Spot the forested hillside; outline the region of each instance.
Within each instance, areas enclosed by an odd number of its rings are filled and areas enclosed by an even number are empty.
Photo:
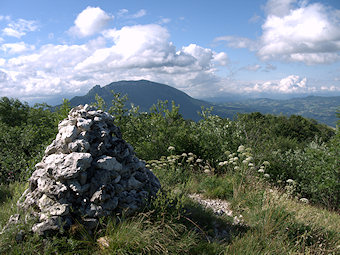
[[[321,123],[323,123],[333,127],[335,127],[337,121],[336,112],[340,104],[340,96],[329,97],[311,96],[302,98],[294,98],[286,100],[277,100],[264,98],[260,99],[254,99],[244,100],[237,102],[228,102],[217,104],[220,106],[229,107],[229,109],[234,108],[233,112],[249,113],[256,111],[260,112],[264,114],[274,114],[279,115],[279,114],[288,116],[293,115],[300,115],[304,117],[314,119]]]
[[[338,254],[340,234],[339,230],[340,188],[339,178],[340,174],[340,132],[295,114],[289,117],[258,113],[238,114],[234,121],[211,114],[211,109],[202,108],[199,122],[184,120],[175,102],[160,101],[147,112],[140,112],[137,107],[125,108],[126,99],[116,94],[110,107],[106,107],[103,99],[97,96],[95,106],[115,116],[114,124],[120,127],[124,139],[132,145],[138,157],[146,161],[147,165],[159,179],[163,189],[148,207],[129,218],[103,219],[96,232],[91,234],[84,232],[82,226],[76,226],[57,236],[41,237],[27,233],[18,240],[18,231],[29,229],[30,221],[16,227],[0,236],[0,253],[5,254],[76,254],[224,254]],[[30,106],[18,100],[2,97],[0,104],[0,231],[13,213],[25,214],[14,205],[27,185],[27,181],[34,169],[34,165],[42,159],[46,147],[56,137],[58,122],[67,117],[71,105],[67,100],[55,111],[45,104]],[[199,194],[203,197],[228,201],[233,214],[219,216],[190,199],[191,194]]]

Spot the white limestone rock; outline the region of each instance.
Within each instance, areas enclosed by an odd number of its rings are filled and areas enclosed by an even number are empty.
[[[18,206],[28,211],[38,220],[31,230],[41,235],[67,229],[77,222],[83,223],[87,230],[91,231],[98,224],[100,217],[119,214],[126,210],[131,213],[143,207],[148,199],[155,196],[160,187],[160,183],[150,170],[145,167],[145,163],[141,161],[136,157],[132,146],[125,142],[122,138],[119,128],[115,126],[113,116],[88,105],[75,107],[71,110],[67,118],[59,123],[56,139],[46,148],[44,157],[40,163],[36,164],[36,168],[29,180],[29,187],[23,194],[18,202]]]

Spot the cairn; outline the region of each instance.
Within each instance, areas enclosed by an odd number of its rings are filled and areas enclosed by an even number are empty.
[[[137,158],[131,145],[124,141],[119,128],[114,125],[114,117],[109,114],[88,105],[81,105],[71,110],[67,118],[59,123],[56,139],[47,147],[42,161],[35,166],[36,168],[29,180],[29,187],[23,194],[17,205],[30,212],[38,221],[32,228],[33,232],[42,235],[68,228],[77,222],[81,223],[89,231],[93,230],[98,224],[100,218],[104,216],[115,215],[125,211],[132,213],[143,207],[150,198],[156,195],[160,187],[159,181],[151,171],[145,167],[145,163]]]

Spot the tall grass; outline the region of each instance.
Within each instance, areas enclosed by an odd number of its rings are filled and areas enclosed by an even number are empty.
[[[338,254],[340,249],[339,214],[307,204],[299,202],[281,190],[276,189],[270,186],[266,179],[256,172],[230,170],[216,174],[214,169],[208,163],[196,158],[194,162],[175,155],[155,161],[148,162],[162,183],[162,190],[149,206],[131,217],[120,216],[102,219],[102,226],[90,236],[82,226],[73,226],[69,232],[62,235],[40,237],[29,232],[32,222],[15,226],[4,235],[0,235],[0,254],[7,254]],[[0,224],[2,228],[12,214],[21,213],[24,219],[24,213],[17,209],[16,202],[26,187],[26,184],[15,183],[0,186]],[[191,193],[199,193],[204,197],[226,199],[230,204],[233,211],[233,216],[242,216],[242,224],[235,224],[232,217],[226,216],[216,216],[213,211],[205,208],[187,197]],[[19,230],[25,230],[26,234],[22,240],[16,240],[16,236]],[[225,231],[227,235],[219,236],[220,231]]]

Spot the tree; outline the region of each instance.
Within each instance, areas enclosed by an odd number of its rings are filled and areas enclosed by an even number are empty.
[[[26,123],[28,114],[29,114],[29,106],[26,102],[24,103],[21,102],[17,99],[12,99],[14,98],[9,99],[8,97],[2,97],[0,100],[0,121],[4,123],[9,126],[13,127],[23,125],[21,124]]]

